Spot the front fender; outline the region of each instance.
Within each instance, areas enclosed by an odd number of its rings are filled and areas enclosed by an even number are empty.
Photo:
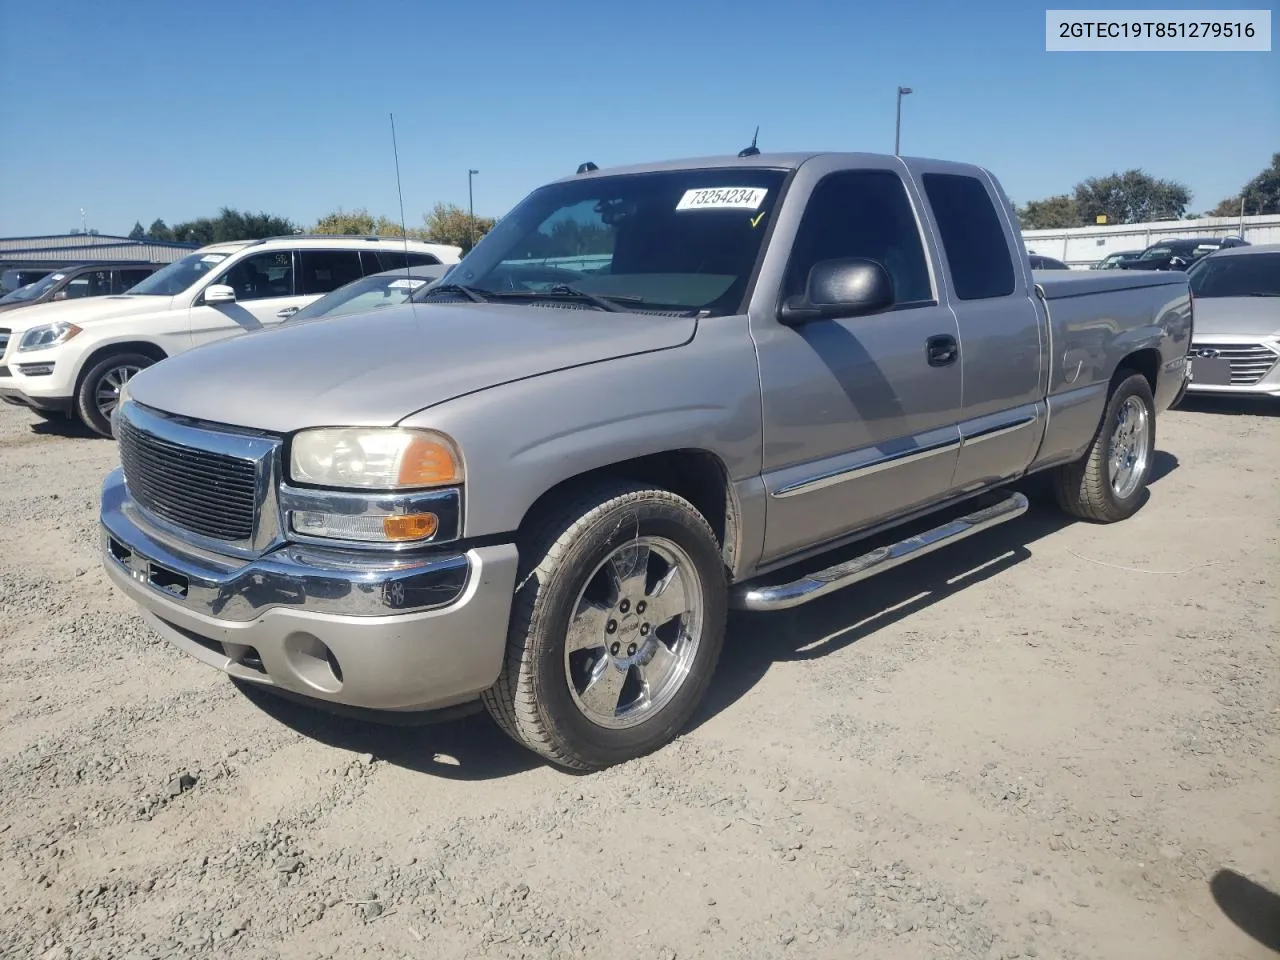
[[[733,482],[759,475],[761,467],[761,408],[755,351],[743,316],[703,320],[694,339],[678,348],[595,363],[512,382],[442,403],[403,420],[403,425],[439,429],[453,438],[461,449],[465,467],[464,532],[470,538],[514,532],[536,500],[558,484],[596,469],[645,455],[689,448],[717,455]]]

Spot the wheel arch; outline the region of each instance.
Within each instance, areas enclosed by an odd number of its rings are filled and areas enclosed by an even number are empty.
[[[726,466],[719,456],[703,449],[681,448],[643,455],[593,468],[563,479],[546,490],[533,501],[522,516],[518,533],[522,533],[555,501],[573,496],[588,487],[606,481],[629,480],[669,491],[689,501],[707,521],[715,535],[727,570],[733,570],[740,548],[739,509]]]
[[[1147,347],[1130,352],[1120,360],[1112,377],[1109,392],[1113,392],[1117,385],[1125,378],[1126,372],[1140,373],[1148,382],[1153,396],[1156,395],[1162,360],[1159,350],[1154,347]]]
[[[76,376],[73,396],[77,395],[89,371],[101,361],[113,355],[128,353],[136,353],[150,358],[157,363],[167,358],[167,354],[157,345],[148,341],[138,340],[128,340],[108,343],[96,348],[82,360]]]

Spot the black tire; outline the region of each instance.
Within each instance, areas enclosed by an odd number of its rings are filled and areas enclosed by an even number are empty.
[[[501,728],[515,740],[563,768],[594,771],[633,759],[665,746],[679,734],[703,698],[720,656],[727,613],[727,579],[719,544],[707,521],[689,502],[667,491],[622,482],[599,485],[561,502],[520,541],[520,566],[503,671],[494,686],[482,696],[486,708]],[[670,700],[633,726],[618,729],[601,726],[590,718],[571,693],[565,651],[568,630],[577,600],[595,572],[614,551],[641,537],[660,537],[684,550],[702,591],[702,630],[688,670]]]
[[[93,431],[104,437],[110,438],[112,434],[109,415],[103,412],[98,403],[99,390],[107,386],[107,380],[114,372],[131,369],[135,372],[154,364],[156,360],[143,354],[128,352],[111,354],[101,359],[82,376],[75,398],[76,415]]]
[[[1149,382],[1143,375],[1127,370],[1121,370],[1089,448],[1081,458],[1054,471],[1054,491],[1059,506],[1068,514],[1081,519],[1102,523],[1110,523],[1126,519],[1136,511],[1144,500],[1155,449],[1156,427],[1155,403]],[[1146,455],[1136,486],[1122,498],[1113,488],[1108,460],[1112,441],[1117,429],[1119,413],[1132,397],[1146,407],[1145,439]]]

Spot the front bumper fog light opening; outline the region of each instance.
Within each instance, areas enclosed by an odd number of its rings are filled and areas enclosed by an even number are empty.
[[[313,537],[353,541],[394,543],[427,540],[434,536],[439,528],[439,519],[435,513],[420,513],[389,516],[357,516],[311,511],[293,511],[290,516],[290,525],[294,532]]]
[[[283,646],[289,664],[296,676],[317,690],[331,694],[340,691],[343,681],[343,672],[337,657],[329,647],[311,633],[299,632],[288,635]]]

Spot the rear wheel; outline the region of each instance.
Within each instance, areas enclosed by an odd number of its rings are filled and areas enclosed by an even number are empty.
[[[121,388],[136,374],[155,362],[151,357],[136,353],[119,353],[104,358],[94,365],[82,378],[76,396],[76,411],[82,421],[95,432],[105,437],[111,437],[111,416],[119,402]]]
[[[671,742],[689,720],[705,692],[720,656],[727,609],[727,584],[719,545],[707,522],[689,502],[666,491],[628,484],[596,488],[566,504],[521,543],[521,569],[503,673],[483,699],[489,712],[509,736],[561,766],[583,770],[599,769],[640,756]]]
[[[1066,512],[1079,518],[1106,523],[1127,519],[1141,506],[1150,473],[1155,446],[1155,406],[1150,384],[1143,375],[1122,370],[1121,378],[1110,396],[1101,421],[1089,448],[1080,460],[1059,468],[1054,477],[1056,499]]]

